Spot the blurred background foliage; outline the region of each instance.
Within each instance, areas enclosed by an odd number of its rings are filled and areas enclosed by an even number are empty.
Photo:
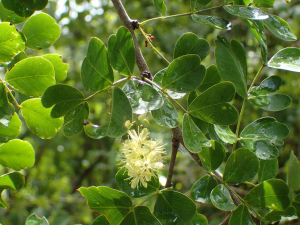
[[[87,205],[85,200],[77,190],[80,186],[104,185],[114,188],[118,188],[113,177],[118,170],[117,159],[122,140],[109,138],[94,140],[86,136],[83,132],[71,138],[65,138],[61,130],[52,140],[43,140],[31,133],[24,125],[19,138],[27,140],[33,145],[36,152],[36,163],[33,168],[22,171],[26,178],[26,186],[19,192],[15,194],[5,191],[3,197],[9,204],[9,209],[0,209],[0,222],[4,225],[22,225],[30,214],[35,213],[39,216],[45,216],[51,224],[63,225],[72,224],[91,224],[97,214],[92,212]],[[26,50],[29,56],[41,55],[49,53],[56,53],[63,56],[63,61],[69,64],[68,77],[63,83],[73,86],[84,92],[86,96],[92,94],[83,90],[80,80],[81,65],[86,53],[89,40],[92,36],[99,37],[106,45],[109,36],[117,31],[118,27],[122,25],[111,2],[107,0],[50,0],[48,6],[43,10],[55,18],[62,30],[62,34],[59,40],[47,50]],[[153,43],[164,55],[167,59],[172,60],[174,46],[178,38],[186,32],[193,32],[210,43],[211,49],[209,56],[204,59],[203,63],[206,67],[214,63],[214,41],[218,35],[237,40],[243,44],[247,53],[249,77],[253,78],[262,63],[259,46],[253,35],[244,23],[227,13],[221,8],[205,11],[205,14],[220,16],[229,20],[233,26],[231,31],[223,31],[200,25],[196,23],[188,16],[150,22],[143,27],[146,33],[150,33],[155,37]],[[273,116],[280,122],[287,124],[290,129],[290,135],[285,140],[285,145],[279,148],[280,152],[278,178],[286,179],[285,167],[291,150],[295,150],[295,155],[299,157],[300,133],[300,110],[299,106],[300,88],[300,81],[299,74],[287,71],[265,68],[256,85],[266,77],[272,75],[279,75],[283,83],[279,93],[286,94],[292,97],[293,101],[292,105],[284,111],[274,112],[268,112],[247,103],[242,123],[242,127],[262,116]],[[197,165],[185,154],[179,153],[173,178],[174,189],[189,195],[189,191],[194,182],[204,175]],[[283,0],[276,0],[273,9],[263,9],[268,12],[275,14],[288,21],[295,35],[300,38],[300,0],[293,0],[288,4]],[[133,0],[123,0],[124,5],[130,17],[140,22],[150,18],[160,16],[154,9],[152,0],[137,1]],[[109,105],[110,99],[108,93],[104,91],[90,100],[90,121],[97,124],[104,124],[108,119]],[[149,47],[145,48],[143,36],[136,31],[145,58],[153,74],[166,67],[166,63]],[[150,123],[151,139],[159,138],[168,144],[166,149],[169,154],[171,150],[171,131],[156,124],[148,113],[147,118]],[[226,216],[226,212],[217,210],[212,204],[197,204],[199,213],[206,215],[210,224],[219,224]],[[300,47],[300,40],[293,42],[281,41],[266,30],[269,50],[269,59],[280,49],[291,46]],[[167,15],[190,12],[190,0],[164,0],[167,7]],[[237,95],[234,104],[240,110],[242,99]],[[208,7],[220,5],[221,0],[213,0]],[[20,102],[26,100],[26,96],[18,95]],[[166,178],[168,166],[160,175]],[[0,167],[0,174],[9,171],[5,168]],[[180,101],[185,107],[187,96]],[[247,186],[240,186],[242,195]],[[115,72],[115,81],[121,76]],[[16,26],[21,31],[23,23]],[[166,165],[169,160],[170,154],[166,158]],[[139,76],[138,68],[134,75]],[[182,113],[179,109],[179,115],[182,119]],[[1,77],[3,72],[0,67]],[[294,222],[288,224],[299,224]]]

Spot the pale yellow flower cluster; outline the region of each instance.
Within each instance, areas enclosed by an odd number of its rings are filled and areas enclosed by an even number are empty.
[[[149,132],[147,128],[144,128],[138,135],[135,130],[128,130],[128,132],[130,139],[126,140],[121,150],[123,159],[122,158],[123,167],[128,170],[128,174],[131,180],[131,188],[137,188],[138,184],[141,183],[147,189],[147,184],[151,179],[153,177],[157,177],[155,171],[163,168],[163,164],[162,155],[165,154],[164,145],[159,146],[160,142],[158,141],[147,140]]]

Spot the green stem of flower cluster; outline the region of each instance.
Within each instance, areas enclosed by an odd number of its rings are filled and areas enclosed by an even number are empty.
[[[237,140],[239,136],[239,131],[241,123],[242,118],[244,111],[247,99],[244,99],[240,113],[238,120],[236,131],[236,136]],[[251,89],[254,85],[260,74],[265,65],[263,63],[262,65],[257,73],[254,78],[247,92],[247,94],[250,94]],[[236,148],[237,142],[233,144],[232,150],[233,152]]]
[[[14,102],[18,109],[19,108],[20,110],[21,107],[16,100],[13,94],[12,94],[10,89],[5,85],[5,81],[3,81],[0,77],[0,82],[3,83],[6,90],[12,98]]]

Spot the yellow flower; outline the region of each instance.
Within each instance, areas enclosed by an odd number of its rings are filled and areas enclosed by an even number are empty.
[[[163,154],[165,154],[164,147],[166,145],[158,145],[161,143],[158,141],[147,140],[149,132],[147,128],[144,128],[138,135],[135,130],[128,130],[129,139],[125,141],[121,150],[123,159],[122,160],[123,167],[128,171],[128,174],[131,180],[131,188],[137,188],[139,184],[140,184],[147,188],[147,182],[151,181],[152,176],[153,177],[157,178],[156,171],[164,167],[162,157]]]

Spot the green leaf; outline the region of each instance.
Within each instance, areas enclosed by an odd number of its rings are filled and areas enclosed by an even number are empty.
[[[238,225],[236,224],[243,225],[255,225],[255,224],[252,219],[247,206],[243,204],[240,204],[235,210],[232,214],[229,221],[229,225]]]
[[[224,182],[228,183],[232,183],[232,184],[245,182],[249,180],[254,177],[257,173],[259,169],[259,161],[255,154],[251,151],[245,148],[241,148],[236,150],[235,150],[228,158],[226,163],[224,172],[223,177]]]
[[[133,121],[132,120],[132,109],[129,101],[125,94],[121,89],[117,87],[113,87],[112,101],[111,106],[112,110],[111,111],[111,118],[109,122],[102,126],[95,125],[91,124],[84,126],[84,130],[87,135],[93,138],[98,139],[103,137],[107,135],[108,136],[113,137],[115,138],[123,135],[127,132],[127,128],[124,125],[127,120]]]
[[[41,10],[45,8],[48,3],[48,0],[37,0],[39,1],[35,0],[18,0],[19,2],[24,4],[24,5],[30,9],[35,10]]]
[[[80,193],[88,200],[88,204],[91,209],[102,214],[109,220],[110,224],[120,224],[126,215],[130,213],[133,207],[132,202],[128,195],[123,192],[108,187],[102,186],[97,187],[93,186],[88,188],[83,187],[79,188]]]
[[[202,82],[205,76],[205,72],[206,70],[204,66],[200,64],[201,60],[198,55],[184,55],[172,61],[165,72],[162,81],[162,89],[169,89],[178,92],[182,93],[186,93],[195,90]]]
[[[263,23],[268,30],[274,35],[279,38],[286,41],[296,41],[297,39],[297,38],[292,31],[291,28],[287,22],[283,19],[275,15],[273,15],[269,14],[269,18],[268,18],[265,20],[263,20]]]
[[[212,65],[208,67],[206,71],[206,75],[204,80],[201,85],[200,85],[198,89],[202,92],[216,84],[220,82],[221,82],[222,79],[216,66],[214,65]]]
[[[201,151],[202,147],[211,147],[212,145],[202,132],[196,125],[194,122],[188,114],[185,114],[183,118],[183,129],[182,127],[183,138],[185,145],[191,152],[193,152],[197,153]]]
[[[67,76],[67,72],[69,65],[70,64],[63,63],[62,60],[62,56],[61,56],[57,54],[46,54],[48,55],[43,55],[42,57],[48,60],[52,63],[53,67],[54,67],[55,75],[56,82],[61,82],[65,80]]]
[[[204,215],[200,214],[198,214],[196,213],[191,221],[186,224],[187,225],[208,225],[208,221],[206,217]]]
[[[268,67],[272,67],[273,68],[286,70],[296,72],[300,72],[300,48],[288,47],[290,48],[285,48],[279,51],[270,59],[268,63]]]
[[[4,83],[0,83],[0,119],[4,119],[3,118],[9,121],[14,114],[14,106],[9,102],[7,94],[7,88],[5,84]],[[0,121],[0,126],[6,124],[2,124]]]
[[[61,84],[58,84],[51,86],[44,91],[46,92],[43,93],[41,102],[45,108],[49,108],[53,106],[54,105],[51,112],[51,117],[56,118],[63,116],[73,109],[78,105],[84,101],[84,96],[82,92],[77,89],[67,85]]]
[[[212,1],[210,0],[191,0],[190,2],[191,6],[191,10],[192,12],[197,11],[201,9],[209,3]]]
[[[277,210],[273,210],[269,212],[269,213],[264,216],[265,219],[271,221],[277,221],[281,220],[281,217],[291,217],[295,215],[296,213],[296,208],[292,206],[290,206],[283,211]]]
[[[7,64],[7,69],[10,70],[11,70],[12,67],[18,62],[26,58],[27,58],[27,54],[24,52],[20,52],[19,54],[14,57],[12,61]]]
[[[186,33],[179,37],[179,38],[176,43],[174,51],[174,59],[184,55],[191,54],[198,54],[202,61],[209,53],[210,51],[210,46],[208,42],[204,39],[200,39],[196,34],[192,33]]]
[[[176,221],[177,224],[186,224],[192,219],[196,212],[196,206],[192,200],[185,195],[181,193],[175,191],[169,190],[164,190],[159,193],[159,194],[154,207],[154,216],[159,219],[162,224],[168,224],[169,221]]]
[[[230,195],[230,193],[226,187],[222,184],[219,184],[218,186],[213,189],[210,196],[211,200],[214,206],[222,210],[227,211],[231,211],[236,209],[236,207]]]
[[[9,141],[10,140],[15,138],[19,135],[22,123],[17,113],[14,113],[14,114],[10,121],[9,122],[7,127],[2,125],[0,125],[0,143]]]
[[[33,214],[29,216],[26,220],[25,225],[49,225],[49,224],[48,220],[44,217],[40,218],[35,214]]]
[[[160,108],[156,110],[152,110],[151,113],[156,123],[162,126],[173,128],[177,126],[179,122],[179,119],[178,114],[176,109],[173,105],[171,101],[162,95],[162,96],[164,103]]]
[[[252,6],[263,7],[273,7],[274,1],[276,0],[253,0],[252,4],[254,5]]]
[[[21,173],[17,172],[11,172],[13,173],[8,173],[1,176],[0,177],[0,207],[4,208],[8,208],[2,199],[1,195],[4,189],[9,189],[15,192],[20,190],[24,185],[25,183],[25,179],[23,175]]]
[[[93,222],[92,225],[110,225],[109,221],[107,220],[105,216],[101,215],[102,216],[98,216]]]
[[[275,118],[269,117],[265,117],[257,120],[247,125],[243,130],[240,135],[240,142],[247,148],[254,151],[259,159],[272,159],[277,158],[279,154],[278,150],[275,145],[279,146],[283,144],[282,139],[286,138],[289,133],[289,129],[285,124],[277,122]]]
[[[258,173],[258,182],[261,183],[266,180],[275,178],[278,172],[278,161],[276,157],[275,159],[269,160],[260,160],[260,167]]]
[[[223,142],[232,144],[237,142],[237,140],[236,136],[231,130],[229,126],[225,126],[215,125],[214,126],[215,131],[218,136]]]
[[[8,62],[12,60],[17,54],[25,50],[25,43],[26,39],[22,33],[18,31],[15,27],[8,22],[3,22],[1,23],[0,24],[0,34],[1,32],[0,41],[0,62]]]
[[[225,156],[225,150],[222,144],[214,140],[210,140],[211,144],[211,147],[203,147],[201,152],[199,153],[198,153],[204,168],[208,171],[211,172],[217,169],[223,163]]]
[[[244,200],[250,205],[254,207],[257,207],[263,209],[285,210],[290,204],[289,193],[289,189],[285,182],[281,180],[277,179],[269,179],[271,180],[267,180],[260,184],[255,187],[249,191]]]
[[[188,107],[188,113],[193,116],[205,121],[213,124],[224,125],[229,125],[233,124],[237,121],[238,117],[238,113],[236,109],[232,105],[228,103],[234,98],[235,93],[235,89],[233,84],[229,82],[221,82],[211,87],[198,96]]]
[[[133,112],[133,113],[138,114],[143,114],[149,111],[155,110],[160,108],[164,103],[162,96],[157,90],[147,83],[139,80],[133,79],[134,80],[129,80],[124,86],[122,89],[126,95],[130,102]]]
[[[262,81],[260,85],[261,86],[255,87],[255,86],[251,88],[250,96],[249,98],[252,103],[260,107],[269,111],[277,111],[282,110],[289,106],[291,104],[292,100],[289,96],[285,95],[277,94],[275,95],[271,93],[273,93],[280,89],[281,84],[281,80],[279,76],[270,76]]]
[[[25,120],[27,126],[32,132],[38,136],[43,139],[49,139],[53,138],[63,125],[63,117],[59,118],[53,118],[50,116],[51,110],[50,108],[44,108],[41,102],[41,98],[33,98],[35,99],[30,99],[23,102],[22,101],[21,107],[22,115]]]
[[[15,12],[14,12],[5,8],[2,3],[1,1],[0,3],[0,18],[1,22],[9,22],[14,25],[24,22],[24,21],[28,19],[26,18],[18,16]]]
[[[296,209],[297,213],[296,211],[298,217],[300,217],[300,194],[297,194],[294,199],[292,203],[292,204]]]
[[[298,191],[300,188],[300,170],[298,161],[296,157],[293,152],[294,151],[291,151],[289,160],[289,164],[287,176],[287,183],[289,187],[296,191]]]
[[[153,3],[156,11],[162,14],[162,16],[165,16],[166,12],[166,6],[163,0],[153,0]]]
[[[196,22],[202,25],[204,25],[212,27],[217,29],[226,30],[231,30],[232,25],[231,24],[228,20],[225,19],[220,17],[210,16],[196,14],[192,14],[192,19]]]
[[[196,201],[203,203],[210,203],[210,196],[211,192],[218,184],[216,180],[211,176],[207,175],[206,175],[197,180],[196,183],[192,186],[190,195],[193,200]]]
[[[73,110],[69,111],[64,117],[65,122],[64,129],[64,135],[68,137],[73,136],[77,134],[83,129],[84,121],[85,120],[87,120],[89,115],[89,106],[87,102],[84,102],[79,105]]]
[[[231,81],[235,86],[237,93],[245,99],[247,98],[247,62],[245,52],[243,46],[238,42],[234,40],[231,41],[231,45],[225,37],[218,36],[218,40],[215,41],[216,45],[215,52],[215,57],[218,70],[223,80],[227,81]]]
[[[3,6],[7,9],[15,12],[18,16],[23,17],[30,17],[34,12],[35,11],[28,8],[18,0],[2,0],[2,2]]]
[[[151,181],[147,182],[147,188],[146,188],[142,185],[139,183],[137,188],[133,189],[131,187],[131,181],[129,176],[128,175],[128,171],[124,168],[122,168],[122,169],[118,171],[115,177],[116,182],[117,184],[120,188],[123,191],[129,196],[134,198],[138,198],[146,196],[150,194],[159,190],[160,184],[158,178],[156,178],[153,176],[152,175]]]
[[[121,225],[129,225],[127,224],[134,225],[146,225],[150,224],[157,225],[161,225],[161,224],[152,214],[147,206],[137,206],[128,214],[127,214],[120,224]]]
[[[51,85],[55,84],[54,69],[51,63],[47,60],[41,57],[31,57],[22,60],[17,63],[10,71],[6,73],[6,81],[14,88],[18,91],[28,96],[40,97],[47,87],[51,86]]]
[[[242,6],[230,5],[226,5],[222,7],[229,13],[235,16],[242,18],[254,20],[263,20],[268,18],[269,16],[269,15],[260,9],[256,7],[250,6]]]
[[[134,43],[130,32],[126,27],[122,26],[118,29],[116,35],[111,35],[108,40],[108,53],[111,64],[113,68],[123,75],[128,76],[132,76],[133,74],[134,67],[135,63],[135,56]]]
[[[26,37],[27,38],[26,47],[39,50],[42,49],[46,49],[56,42],[56,41],[60,36],[61,32],[59,26],[52,17],[45,13],[39,13],[29,18],[27,21],[24,25],[22,31]]]
[[[21,140],[15,139],[13,140],[8,141],[8,142],[1,145],[0,146],[0,163],[2,166],[11,168],[15,170],[19,170],[33,166],[35,161],[35,154],[33,148],[30,143]]]
[[[108,56],[107,50],[105,46],[101,40],[95,37],[92,37],[89,43],[87,55],[83,61],[81,71],[81,78],[83,86],[86,90],[91,91],[99,91],[107,88],[113,84],[114,80],[113,72]]]

